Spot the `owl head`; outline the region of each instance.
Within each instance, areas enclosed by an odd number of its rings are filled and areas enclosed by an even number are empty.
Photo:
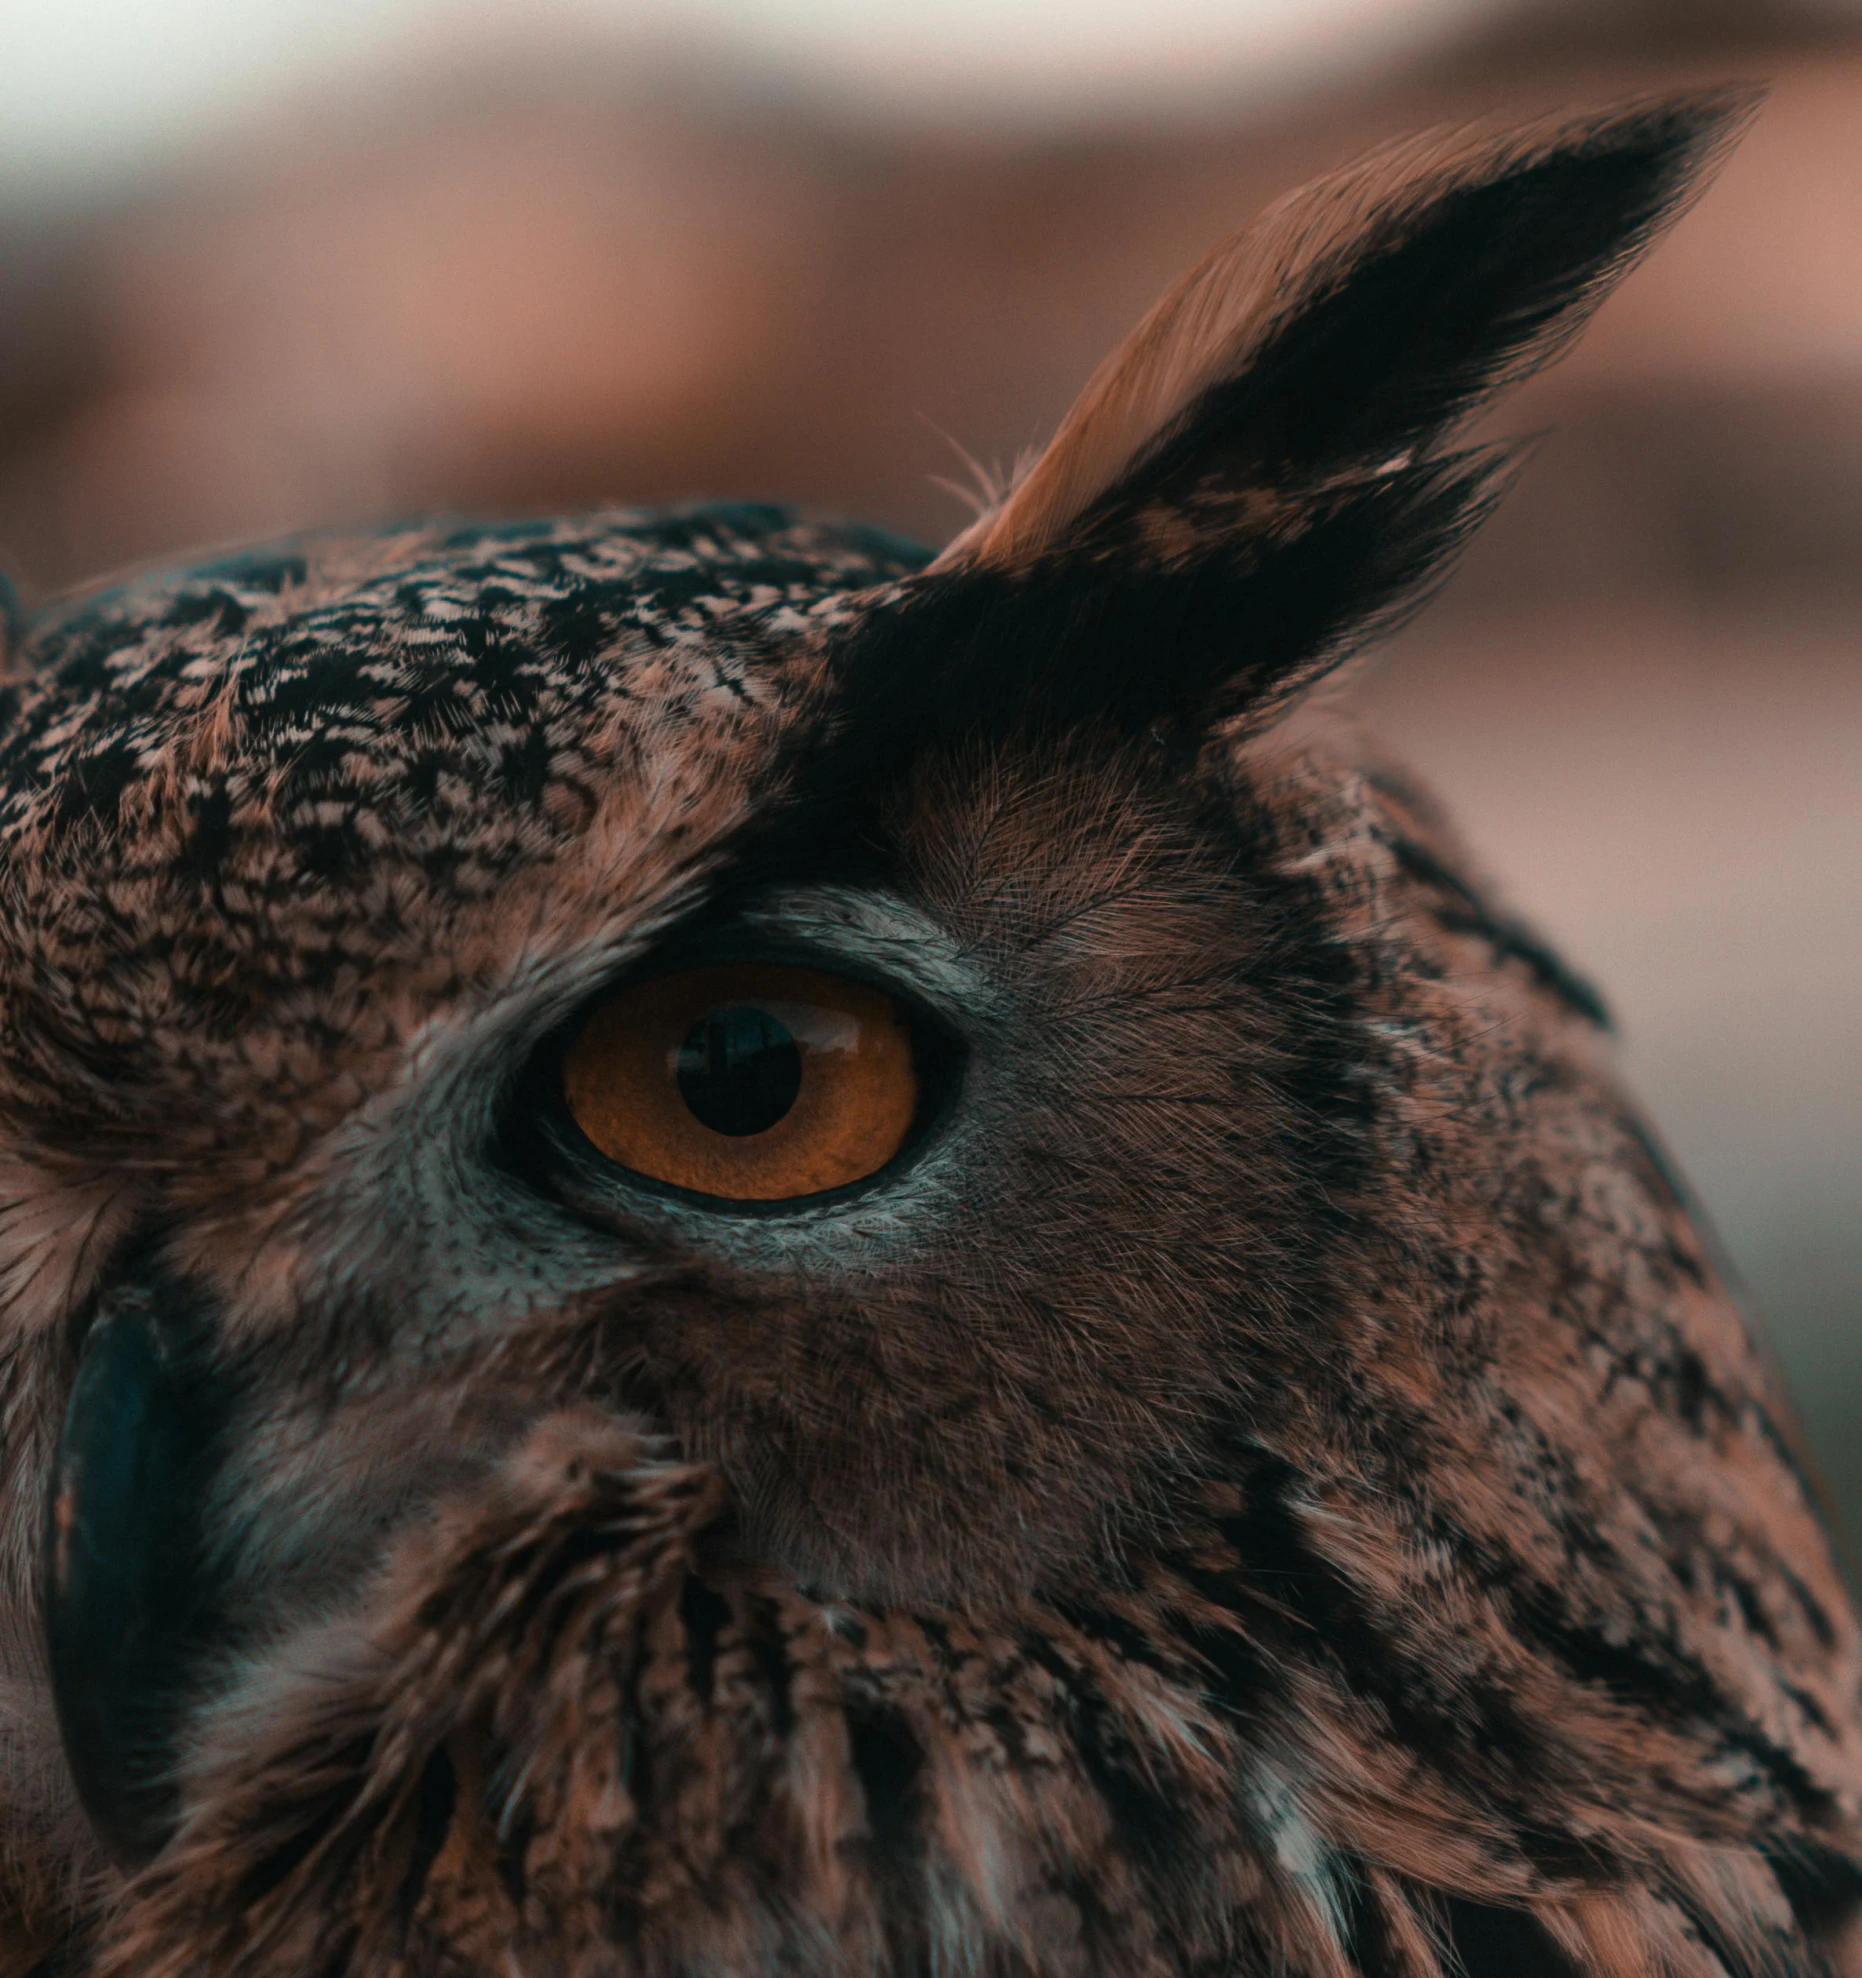
[[[1678,206],[1750,105],[1724,92],[1388,150],[1289,199],[1192,270],[1101,369],[1043,454],[943,552],[777,508],[737,505],[315,540],[129,583],[43,612],[25,636],[0,729],[0,1282],[5,1294],[5,1818],[22,1917],[200,1831],[205,1758],[301,1706],[306,1647],[368,1612],[412,1531],[508,1481],[540,1422],[592,1406],[653,1461],[704,1477],[704,1600],[773,1584],[839,1641],[900,1614],[1085,1641],[1125,1680],[1173,1684],[1250,1872],[1292,1888],[1348,1970],[1377,1966],[1349,1919],[1389,1888],[1382,1967],[1425,1970],[1454,1904],[1542,1905],[1553,1955],[1685,1971],[1787,1969],[1849,1900],[1862,1781],[1858,1639],[1779,1404],[1675,1180],[1614,1082],[1598,998],[1487,891],[1428,800],[1372,754],[1322,691],[1340,663],[1419,601],[1506,486],[1516,454],[1459,437],[1490,397],[1555,354]]]

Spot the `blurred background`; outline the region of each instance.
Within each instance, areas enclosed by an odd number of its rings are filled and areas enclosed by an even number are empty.
[[[1505,407],[1502,425],[1549,434],[1524,484],[1433,611],[1387,652],[1360,692],[1373,723],[1440,787],[1512,894],[1612,996],[1632,1071],[1761,1304],[1852,1532],[1862,1536],[1862,0],[0,0],[0,558],[31,601],[120,565],[215,541],[431,508],[501,511],[713,494],[801,498],[943,540],[965,517],[940,480],[965,475],[955,448],[1002,463],[1047,431],[1099,357],[1185,264],[1269,199],[1381,137],[1450,119],[1578,104],[1677,79],[1768,79],[1772,103],[1707,200],[1604,312],[1575,357]]]

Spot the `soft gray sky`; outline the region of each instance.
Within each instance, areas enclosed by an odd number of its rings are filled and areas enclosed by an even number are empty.
[[[0,185],[15,194],[135,169],[297,93],[358,70],[411,69],[499,45],[667,42],[714,48],[733,61],[810,80],[857,105],[895,113],[926,109],[1064,116],[1100,104],[1188,97],[1213,85],[1277,87],[1313,70],[1375,59],[1505,6],[1508,0],[0,0]]]

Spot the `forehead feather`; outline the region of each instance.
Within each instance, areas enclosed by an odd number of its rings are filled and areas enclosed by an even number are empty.
[[[656,859],[659,878],[735,824],[779,734],[819,671],[819,635],[851,609],[850,595],[910,570],[919,553],[877,532],[816,522],[777,508],[737,506],[497,527],[436,527],[308,543],[130,583],[49,613],[28,649],[0,750],[0,919],[10,960],[0,974],[0,1019],[20,1057],[70,1069],[90,1051],[115,1086],[206,1044],[317,1021],[344,1027],[387,981],[470,976],[487,922],[537,868],[558,918],[621,912],[644,888],[629,861]]]
[[[398,797],[418,812],[447,772],[506,771],[516,800],[549,771],[547,761],[519,763],[512,754],[574,746],[623,710],[676,727],[712,694],[746,702],[781,696],[772,657],[786,639],[833,615],[839,596],[909,569],[915,551],[876,532],[809,521],[780,508],[733,505],[649,516],[623,512],[557,522],[419,529],[303,544],[138,580],[52,613],[29,648],[0,756],[0,829],[9,843],[86,822],[108,828],[144,785],[181,769],[320,791],[348,778],[357,803],[379,810]]]

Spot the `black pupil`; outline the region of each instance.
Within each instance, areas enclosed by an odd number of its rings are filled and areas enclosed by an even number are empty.
[[[679,1048],[676,1065],[677,1082],[688,1109],[701,1124],[720,1134],[741,1137],[766,1131],[778,1123],[796,1102],[802,1079],[802,1052],[792,1033],[769,1012],[749,1005],[713,1009],[695,1024]]]

